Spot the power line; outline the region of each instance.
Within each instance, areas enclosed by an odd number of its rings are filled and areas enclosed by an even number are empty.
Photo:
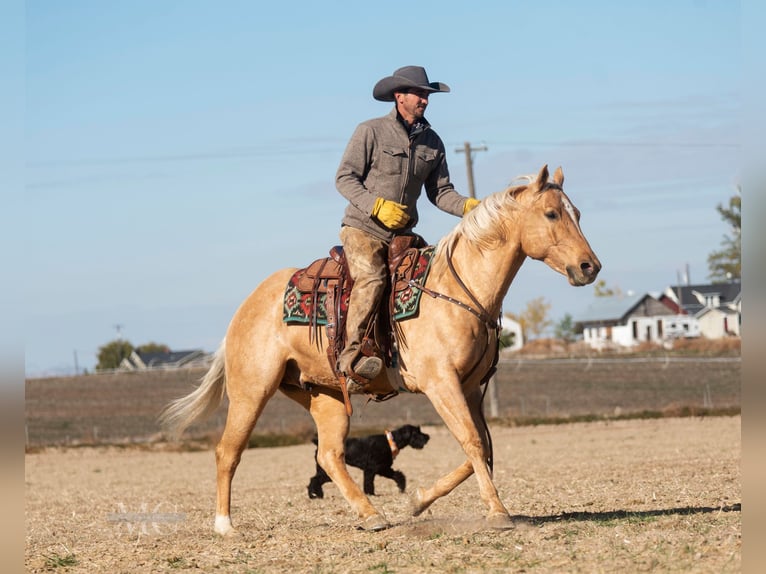
[[[693,142],[629,141],[593,140],[595,141],[491,141],[492,145],[523,147],[607,147],[611,148],[616,147],[639,148],[699,148],[701,149],[710,148],[740,149],[742,145],[738,143],[728,142]],[[455,151],[461,152],[462,148]]]

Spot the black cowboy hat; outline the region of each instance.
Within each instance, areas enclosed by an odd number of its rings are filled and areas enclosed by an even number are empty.
[[[396,70],[393,74],[380,80],[375,86],[373,90],[373,96],[376,100],[383,101],[394,101],[394,92],[399,91],[403,91],[409,88],[416,88],[425,90],[429,92],[450,92],[449,86],[443,83],[437,82],[429,82],[425,69],[419,66],[406,66]]]

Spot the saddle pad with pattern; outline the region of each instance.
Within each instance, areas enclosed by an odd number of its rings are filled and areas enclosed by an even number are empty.
[[[303,290],[299,287],[304,283],[300,281],[307,269],[302,269],[295,272],[288,282],[285,291],[283,309],[283,322],[291,324],[302,324],[309,325],[316,305],[316,324],[321,325],[327,325],[326,298],[326,293],[318,292],[314,302],[314,293],[310,290]],[[397,322],[417,315],[422,291],[406,283],[403,288],[398,289],[395,294],[394,309],[393,317]],[[425,282],[434,253],[434,245],[420,249],[411,280],[420,286]],[[341,296],[341,310],[344,314],[347,310],[349,294],[344,292]]]

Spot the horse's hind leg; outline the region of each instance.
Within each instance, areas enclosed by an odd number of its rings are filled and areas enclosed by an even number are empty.
[[[215,450],[217,471],[217,495],[215,524],[214,529],[218,534],[225,535],[233,530],[230,514],[231,492],[231,484],[242,454],[246,447],[251,433],[268,399],[273,396],[273,392],[267,396],[260,396],[256,401],[249,397],[237,396],[236,399],[230,396],[227,419],[223,434]]]
[[[316,388],[310,392],[302,390],[296,387],[284,386],[280,388],[286,395],[300,404],[309,411],[316,424],[318,437],[317,454],[317,461],[332,480],[346,500],[362,520],[362,527],[367,530],[380,530],[389,526],[387,521],[372,504],[349,474],[344,460],[344,443],[349,427],[349,421],[340,392]]]
[[[416,489],[411,498],[412,504],[412,512],[413,516],[418,516],[432,504],[436,500],[448,494],[474,473],[471,461],[467,460],[453,471],[437,480],[430,488],[424,488],[420,487]]]

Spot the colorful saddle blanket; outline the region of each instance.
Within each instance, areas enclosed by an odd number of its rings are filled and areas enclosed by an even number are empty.
[[[301,281],[306,269],[302,269],[295,272],[288,282],[284,295],[283,316],[283,321],[290,324],[301,324],[310,325],[314,319],[317,325],[327,325],[326,292],[317,292],[306,286],[306,281]],[[417,315],[422,291],[408,282],[395,291],[393,319],[398,322]],[[419,250],[412,276],[412,281],[417,285],[423,285],[429,271],[435,247],[429,246]],[[340,307],[343,314],[347,311],[349,294],[345,292],[341,296]]]

